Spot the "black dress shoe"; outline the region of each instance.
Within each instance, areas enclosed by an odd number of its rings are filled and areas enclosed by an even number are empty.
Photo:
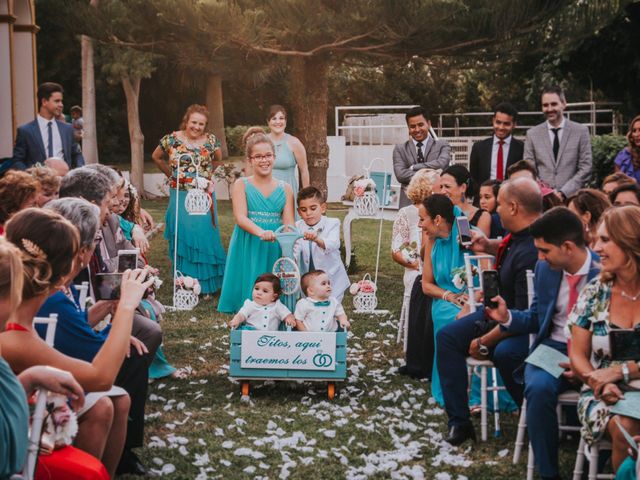
[[[465,424],[451,427],[449,431],[448,436],[445,440],[448,443],[454,446],[457,446],[465,442],[466,440],[471,439],[475,444],[476,440],[476,437],[474,428],[472,424],[468,423],[469,424]]]
[[[121,474],[127,474],[139,476],[146,476],[148,473],[146,468],[134,452],[130,450],[125,450],[122,454],[116,473],[120,475]]]

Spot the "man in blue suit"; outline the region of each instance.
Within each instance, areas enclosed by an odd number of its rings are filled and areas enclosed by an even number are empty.
[[[39,86],[37,95],[39,111],[35,120],[19,127],[17,131],[16,141],[14,147],[11,168],[24,170],[38,163],[44,164],[46,159],[53,157],[63,158],[71,170],[84,165],[84,160],[79,146],[74,137],[73,128],[69,125],[55,119],[62,114],[63,106],[63,89],[61,85],[51,82],[46,82]]]
[[[494,298],[499,303],[496,309],[486,308],[487,315],[501,324],[501,329],[514,334],[537,334],[529,349],[531,353],[540,345],[545,345],[567,355],[567,338],[565,330],[569,313],[575,304],[581,289],[599,273],[598,258],[585,244],[582,221],[566,207],[557,207],[548,211],[538,220],[531,225],[530,230],[539,253],[539,259],[535,271],[535,297],[529,310],[508,310],[505,301],[499,297]],[[556,411],[558,395],[571,387],[574,377],[567,364],[560,365],[567,370],[558,378],[538,367],[526,363],[524,375],[529,438],[534,452],[536,465],[542,479],[558,479],[558,423]]]
[[[513,371],[521,365],[528,352],[528,339],[526,335],[517,335],[501,332],[499,326],[492,327],[486,321],[483,308],[473,313],[465,316],[441,329],[436,337],[437,364],[448,418],[449,433],[446,441],[453,445],[458,445],[469,439],[475,439],[475,433],[471,422],[467,389],[468,383],[466,359],[469,355],[479,359],[491,358],[498,369],[510,394],[518,405],[522,403],[523,385],[513,380]],[[526,272],[533,269],[537,260],[537,251],[528,228],[542,214],[542,195],[539,187],[533,179],[517,178],[504,183],[499,190],[497,211],[504,227],[511,233],[502,241],[490,240],[483,236],[475,236],[472,248],[478,253],[485,252],[495,255],[501,293],[510,308],[525,309],[528,303]]]

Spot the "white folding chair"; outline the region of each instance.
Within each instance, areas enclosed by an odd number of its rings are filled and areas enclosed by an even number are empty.
[[[469,375],[469,389],[471,388],[472,376],[474,373],[480,378],[481,384],[481,437],[482,441],[486,441],[488,436],[488,392],[493,392],[494,414],[494,419],[495,437],[501,437],[501,431],[499,417],[499,391],[505,390],[505,386],[499,386],[497,379],[497,371],[493,363],[489,360],[478,360],[470,357],[466,359]],[[465,253],[464,256],[470,311],[475,312],[480,304],[475,301],[475,294],[478,289],[482,290],[482,263],[488,261],[494,263],[495,258],[490,255],[472,255]],[[480,280],[480,287],[475,287],[473,279],[472,261],[477,261],[477,268]],[[488,387],[487,376],[488,369],[491,369],[492,379],[492,384]]]
[[[590,446],[581,438],[578,451],[579,455],[582,454],[580,469],[578,471],[578,458],[576,461],[576,468],[574,469],[573,480],[580,480],[582,477],[582,466],[585,457],[589,459],[589,465],[588,480],[611,480],[615,478],[614,473],[598,473],[598,463],[600,450],[611,450],[612,446],[609,440],[603,439]]]
[[[84,281],[79,285],[74,285],[79,294],[79,305],[81,310],[84,311],[86,310],[86,304],[89,292],[89,285],[88,281]]]
[[[47,394],[47,390],[38,390],[36,403],[31,422],[31,429],[26,460],[22,473],[23,480],[33,480],[35,473],[36,465],[40,444],[40,439],[45,416]],[[45,341],[48,345],[53,347],[58,316],[57,314],[52,314],[48,317],[35,317],[33,321],[33,325],[42,324],[47,325]]]
[[[403,301],[398,325],[398,329],[396,343],[400,343],[402,338],[403,344],[403,350],[405,353],[407,349],[408,331],[409,303],[410,303],[410,292],[408,293],[405,291],[403,295]]]

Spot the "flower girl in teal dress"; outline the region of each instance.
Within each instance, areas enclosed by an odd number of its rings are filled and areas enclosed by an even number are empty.
[[[283,224],[290,225],[294,223],[294,201],[291,186],[273,178],[272,172],[275,161],[275,149],[273,143],[260,127],[253,127],[245,133],[246,157],[253,170],[253,175],[238,179],[234,184],[232,192],[233,213],[236,223],[230,242],[218,310],[225,313],[235,313],[240,310],[246,299],[251,299],[254,280],[260,274],[271,271],[274,263],[281,255],[280,245],[275,241],[275,230]]]

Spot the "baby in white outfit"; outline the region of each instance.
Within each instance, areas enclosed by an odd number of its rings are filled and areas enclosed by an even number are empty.
[[[244,323],[243,328],[254,330],[278,330],[282,320],[292,327],[296,325],[295,318],[287,307],[278,299],[281,293],[281,286],[279,278],[270,273],[266,273],[257,277],[254,283],[254,287],[252,293],[252,300],[246,299],[242,307],[229,323],[231,328],[235,328]]]
[[[321,270],[312,270],[301,277],[301,288],[306,297],[297,302],[295,310],[296,329],[303,331],[334,332],[338,330],[338,325],[345,329],[350,328],[350,324],[342,306],[335,298],[331,297],[331,283],[327,274]]]

